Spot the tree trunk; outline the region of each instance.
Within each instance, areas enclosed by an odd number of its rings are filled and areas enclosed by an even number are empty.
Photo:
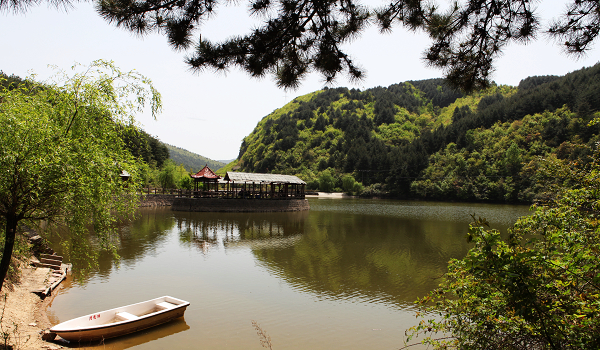
[[[2,290],[3,284],[9,269],[11,259],[14,245],[18,220],[13,215],[9,215],[6,219],[7,219],[5,230],[5,242],[3,254],[0,263],[0,291]]]

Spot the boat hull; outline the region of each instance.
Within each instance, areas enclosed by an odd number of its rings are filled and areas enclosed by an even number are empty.
[[[163,297],[144,302],[80,317],[60,324],[50,329],[50,332],[54,333],[66,340],[73,342],[88,342],[117,337],[153,327],[173,320],[183,316],[189,303],[181,300],[170,297]],[[152,312],[160,303],[174,305],[163,309]],[[144,314],[139,317],[135,314]],[[177,304],[173,303],[176,300]]]

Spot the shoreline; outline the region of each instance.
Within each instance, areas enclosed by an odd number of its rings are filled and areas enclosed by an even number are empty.
[[[66,347],[56,342],[42,340],[42,333],[53,326],[48,317],[47,310],[62,287],[62,282],[44,299],[30,291],[38,289],[48,280],[51,274],[51,269],[44,267],[37,267],[32,265],[30,259],[19,263],[19,281],[11,285],[5,285],[0,293],[0,332],[6,332],[10,334],[7,344],[12,345],[14,349],[31,350],[47,349],[51,350],[62,349]],[[140,206],[171,206],[168,201],[152,198]],[[350,197],[341,193],[319,193],[320,198],[335,198]],[[6,300],[3,298],[6,293]],[[308,195],[305,197],[314,197]]]
[[[330,192],[332,193],[326,192],[317,192],[317,194],[315,195],[308,195],[308,194],[304,197],[309,198],[313,198],[332,199],[353,198],[356,198],[354,197],[342,192]]]
[[[57,291],[61,286],[59,285],[47,298],[43,299],[30,291],[43,284],[51,273],[49,268],[32,267],[23,262],[19,268],[20,274],[19,281],[11,286],[4,286],[0,300],[0,308],[3,312],[1,327],[2,332],[8,332],[10,335],[8,343],[16,349],[63,349],[62,345],[42,340],[42,332],[52,326],[47,314],[47,309],[52,303]],[[4,295],[7,295],[5,303]]]

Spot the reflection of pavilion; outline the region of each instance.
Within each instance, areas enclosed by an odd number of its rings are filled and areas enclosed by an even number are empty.
[[[295,211],[308,210],[309,206],[305,196],[306,182],[293,175],[246,173],[242,172],[227,172],[223,179],[212,171],[209,167],[205,166],[202,170],[190,176],[194,179],[194,189],[189,196],[176,198],[171,208],[176,211],[220,211],[241,212],[264,211]]]
[[[173,217],[178,229],[181,242],[207,253],[207,248],[214,249],[246,247],[257,248],[266,246],[281,247],[291,246],[297,242],[305,231],[305,223],[309,215],[309,211],[295,211],[278,213],[264,212],[242,213],[174,212]]]
[[[228,249],[248,248],[253,249],[278,249],[285,248],[293,246],[303,238],[301,234],[296,235],[283,237],[271,237],[259,239],[235,240],[228,241],[224,241],[224,247]]]

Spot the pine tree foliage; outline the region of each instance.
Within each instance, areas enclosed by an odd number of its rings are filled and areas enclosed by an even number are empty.
[[[536,2],[525,0],[471,0],[452,3],[446,8],[426,0],[397,0],[378,8],[365,6],[354,0],[251,0],[247,1],[248,15],[261,19],[261,23],[244,34],[216,43],[201,35],[202,25],[211,19],[227,1],[211,0],[99,0],[96,11],[109,22],[138,34],[157,32],[166,36],[172,47],[177,50],[193,49],[186,61],[194,70],[213,69],[218,71],[237,66],[254,77],[273,76],[280,87],[295,88],[309,72],[318,72],[327,82],[331,82],[341,73],[353,79],[361,79],[365,72],[344,50],[343,46],[357,37],[372,23],[376,23],[383,33],[399,26],[428,34],[433,44],[423,54],[427,64],[444,70],[445,76],[453,87],[468,91],[489,87],[495,61],[509,45],[529,42],[544,34],[553,39],[569,54],[579,57],[590,50],[600,31],[600,6],[598,0],[564,0],[566,8],[558,18],[542,20]],[[0,11],[23,11],[43,0],[0,0]],[[60,7],[70,6],[72,0],[47,0],[50,4]],[[550,23],[548,27],[541,26],[545,21]]]

